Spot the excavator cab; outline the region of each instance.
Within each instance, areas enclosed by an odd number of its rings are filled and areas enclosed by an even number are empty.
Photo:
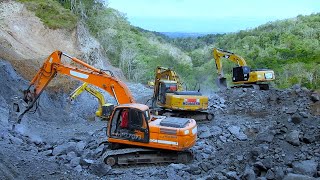
[[[237,67],[234,67],[233,70],[233,75],[232,80],[233,82],[244,81],[248,81],[250,76],[250,73],[251,69],[247,66],[241,66]]]
[[[173,93],[177,91],[177,82],[175,81],[171,81],[165,80],[167,81],[160,81],[159,90],[158,101],[159,99],[160,103],[165,104],[166,102],[166,97],[167,93]]]
[[[109,136],[109,140],[111,138],[121,141],[126,140],[124,141],[129,141],[147,143],[149,142],[149,132],[148,121],[150,118],[150,114],[148,110],[144,110],[134,107],[131,105],[125,105],[125,104],[117,107],[114,111],[110,119],[108,131]]]

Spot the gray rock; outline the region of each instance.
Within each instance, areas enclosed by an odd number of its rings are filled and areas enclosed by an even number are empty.
[[[12,136],[9,138],[9,139],[12,144],[21,145],[24,143],[22,139]]]
[[[274,168],[274,179],[277,180],[282,180],[283,179],[285,174],[284,175],[284,171],[283,168],[279,167],[275,167],[277,168]]]
[[[182,180],[184,179],[178,175],[177,174],[174,169],[169,169],[166,171],[167,179]]]
[[[314,178],[309,176],[298,174],[296,174],[290,173],[286,175],[283,179],[284,180],[317,180]]]
[[[207,162],[201,162],[199,165],[199,166],[203,171],[207,172],[211,169],[213,168],[211,164]]]
[[[294,162],[293,165],[293,172],[295,173],[311,176],[315,175],[317,173],[317,169],[318,163],[316,161],[312,160],[306,160],[304,161],[298,162]]]
[[[291,116],[291,122],[295,124],[299,124],[302,120],[300,115],[296,113],[295,114]]]
[[[226,173],[226,177],[229,179],[234,180],[240,180],[239,175],[238,177],[237,172],[233,171],[230,171]]]
[[[46,156],[52,156],[52,150],[48,149],[50,150],[41,151],[40,154]]]
[[[286,141],[293,145],[297,146],[301,144],[300,143],[299,136],[300,132],[296,130],[294,130],[292,131],[286,135]]]
[[[274,135],[273,133],[269,131],[264,131],[266,132],[259,133],[256,138],[255,140],[259,143],[265,143],[263,142],[271,143],[273,141]]]
[[[77,154],[75,152],[71,151],[72,152],[67,153],[67,159],[70,161],[76,157],[77,157]]]
[[[316,93],[312,93],[311,96],[310,96],[312,101],[315,102],[319,101],[320,99],[320,95]]]
[[[308,113],[303,111],[304,112],[299,112],[299,115],[303,117],[304,118],[309,118],[309,117]]]
[[[300,90],[301,89],[301,85],[299,84],[294,84],[291,88],[294,90]]]
[[[274,172],[270,169],[269,169],[266,174],[266,176],[265,174],[266,179],[274,179],[275,177],[275,176]]]
[[[221,135],[222,131],[222,130],[223,129],[218,126],[212,126],[210,129],[210,131],[213,137],[214,136]]]
[[[104,144],[101,144],[99,147],[94,150],[94,153],[99,156],[103,153],[104,147],[105,147]]]
[[[224,136],[219,136],[220,141],[224,143],[227,142],[227,138]]]
[[[288,114],[294,114],[298,109],[299,108],[295,105],[291,106],[286,110],[287,115]]]
[[[263,177],[258,177],[257,180],[267,180],[267,178]]]
[[[273,158],[269,156],[267,156],[265,157],[263,158],[265,159],[261,159],[261,161],[266,168],[269,169],[273,167],[274,167],[274,165]]]
[[[196,175],[201,174],[201,171],[198,165],[194,164],[191,164],[188,169],[185,170],[191,174]]]
[[[303,142],[308,143],[312,143],[316,141],[316,139],[315,135],[311,132],[312,133],[308,132],[305,134],[304,134],[303,138]]]
[[[236,126],[232,126],[228,127],[229,132],[234,135],[237,139],[242,140],[242,141],[247,140],[247,135],[246,135],[242,132],[240,132],[240,127]]]
[[[259,161],[254,163],[254,167],[260,170],[261,171],[266,171],[267,169],[263,163]]]
[[[108,174],[111,170],[112,169],[111,166],[108,165],[102,162],[101,163],[93,164],[89,167],[91,173],[92,173],[98,176],[104,176]]]
[[[7,104],[5,100],[1,95],[0,97],[0,105],[1,103],[0,108],[0,124],[8,125],[6,124],[8,124],[9,114],[9,110],[5,105]]]
[[[242,179],[249,180],[255,180],[256,178],[256,176],[252,167],[250,166],[246,166],[245,170],[242,176]]]
[[[174,169],[177,170],[187,169],[187,166],[184,164],[175,164],[173,163],[168,166]]]
[[[70,165],[71,167],[75,167],[79,165],[80,161],[80,157],[76,157],[74,158],[70,161]]]
[[[81,158],[80,161],[80,165],[83,166],[89,166],[94,163],[94,160],[86,159]]]
[[[60,145],[58,145],[58,146],[54,148],[52,154],[55,156],[63,154],[66,154],[70,152],[71,151],[76,151],[76,143],[74,142],[70,142]]]
[[[84,149],[86,145],[86,143],[82,141],[78,141],[80,142],[77,142],[76,148],[78,152],[82,152]]]
[[[74,170],[78,172],[81,172],[83,170],[81,166],[79,165],[75,167]]]
[[[212,136],[212,135],[209,128],[205,126],[206,127],[201,127],[203,128],[199,129],[200,133],[199,134],[199,138],[208,138]]]

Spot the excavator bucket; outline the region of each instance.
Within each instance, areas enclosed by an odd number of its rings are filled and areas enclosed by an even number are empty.
[[[10,113],[8,118],[8,122],[14,126],[15,124],[20,123],[19,117],[26,108],[27,104],[20,98],[17,96],[15,96],[11,98],[11,107],[9,113]]]
[[[222,77],[223,78],[217,78],[216,81],[216,85],[220,88],[218,89],[223,90],[227,89],[227,83],[226,78]]]

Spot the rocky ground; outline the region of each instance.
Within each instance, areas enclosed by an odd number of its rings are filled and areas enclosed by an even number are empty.
[[[142,178],[155,179],[320,179],[320,117],[319,94],[297,85],[287,90],[272,89],[268,91],[260,91],[249,89],[230,89],[210,95],[210,110],[216,115],[213,122],[198,124],[198,141],[192,149],[195,157],[190,164],[174,164],[118,167],[112,168],[102,162],[101,155],[108,150],[106,145],[100,143],[107,140],[105,133],[106,122],[94,120],[93,116],[98,102],[91,96],[84,92],[72,105],[67,99],[68,95],[61,92],[53,94],[46,92],[41,97],[38,110],[33,114],[27,114],[15,131],[11,131],[9,119],[11,97],[26,88],[28,82],[19,76],[8,62],[0,61],[1,86],[0,91],[0,126],[1,130],[0,137],[0,179],[42,179],[46,178],[91,179],[109,178],[122,179]],[[136,99],[143,104],[153,92],[147,88],[140,84],[128,84]],[[112,103],[113,99],[107,98]]]
[[[98,120],[94,116],[98,104],[96,99],[87,93],[83,93],[72,103],[68,101],[68,93],[72,88],[61,89],[59,84],[70,87],[74,86],[74,81],[69,83],[68,79],[52,81],[53,86],[42,94],[37,111],[25,115],[21,124],[12,132],[11,127],[12,122],[11,99],[14,95],[21,95],[23,90],[27,88],[29,82],[23,78],[31,79],[46,57],[54,50],[59,49],[86,61],[96,67],[112,70],[119,77],[123,77],[120,70],[112,67],[103,55],[103,50],[97,41],[91,37],[84,25],[80,23],[71,33],[64,30],[51,30],[45,27],[37,17],[26,9],[22,4],[12,0],[0,1],[0,59],[0,75],[0,179],[162,179],[284,179],[290,180],[301,179],[320,179],[320,99],[319,94],[296,85],[289,89],[283,90],[272,89],[268,91],[260,91],[249,89],[229,89],[223,92],[217,92],[208,94],[210,101],[210,111],[215,114],[215,119],[211,122],[198,124],[198,139],[196,145],[191,149],[195,157],[193,161],[188,164],[173,164],[111,167],[104,164],[101,159],[101,155],[108,150],[106,145],[100,143],[107,140],[105,133],[106,122]],[[140,84],[126,83],[139,103],[146,103],[153,91]],[[104,94],[109,103],[116,103],[108,94]]]

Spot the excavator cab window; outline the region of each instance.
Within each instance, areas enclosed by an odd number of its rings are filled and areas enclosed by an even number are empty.
[[[161,103],[164,104],[165,104],[166,100],[166,93],[173,93],[177,91],[177,83],[169,83],[161,82],[160,85],[159,96],[158,96]]]
[[[114,113],[111,124],[110,129],[110,133],[113,138],[123,139],[131,141],[144,142],[148,143],[149,141],[149,128],[147,124],[147,119],[145,116],[145,112],[132,108],[118,108]]]
[[[233,70],[233,82],[244,81],[248,81],[251,69],[250,71],[250,68],[247,66],[242,66],[238,67],[234,67]]]

